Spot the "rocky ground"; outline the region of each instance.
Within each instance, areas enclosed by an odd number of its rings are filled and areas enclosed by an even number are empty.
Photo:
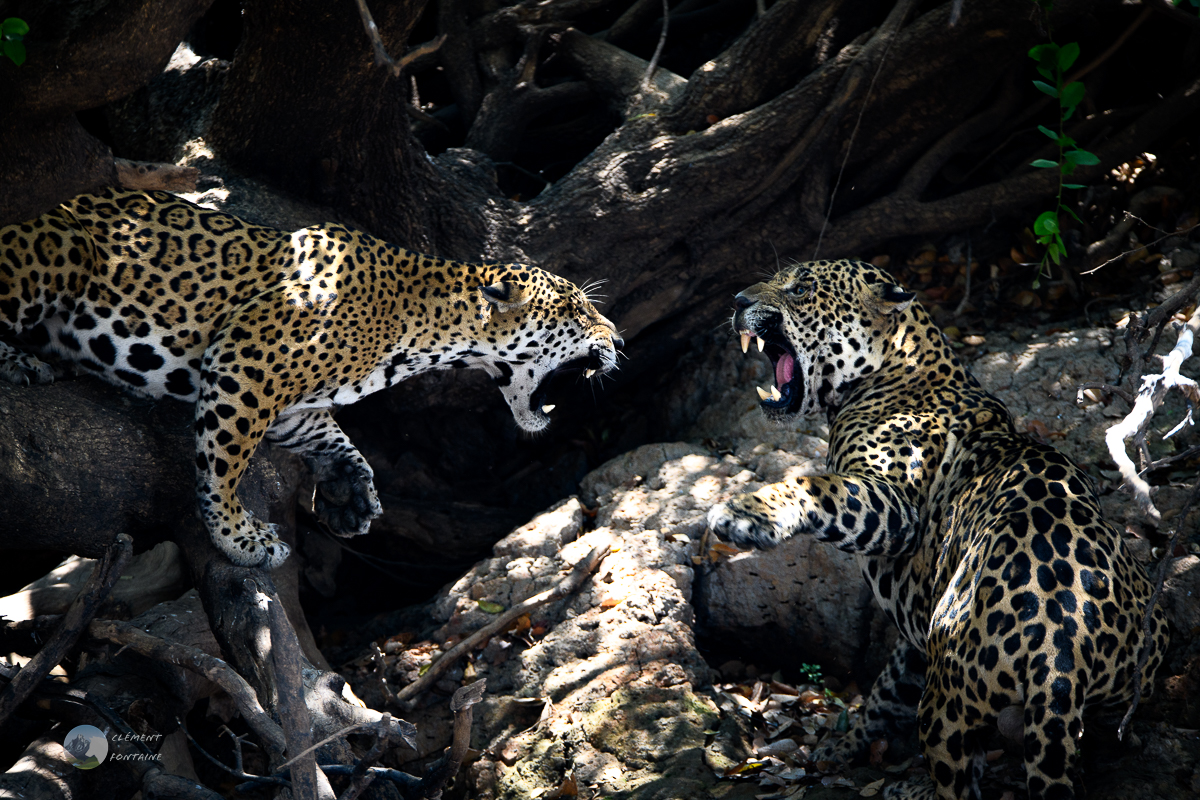
[[[704,514],[714,502],[790,475],[821,471],[825,452],[823,423],[809,419],[789,427],[769,424],[758,411],[753,386],[769,382],[767,362],[716,338],[686,366],[690,375],[666,401],[674,414],[696,420],[681,441],[646,445],[606,463],[586,476],[578,492],[501,540],[487,558],[437,595],[431,607],[437,631],[385,658],[387,682],[402,685],[498,612],[549,587],[596,545],[611,548],[595,576],[575,596],[537,610],[488,642],[441,679],[440,691],[486,676],[489,691],[473,742],[479,753],[459,791],[476,798],[583,797],[663,798],[873,796],[884,785],[921,768],[910,743],[897,742],[867,765],[844,774],[822,775],[804,760],[806,748],[850,722],[893,637],[866,590],[852,557],[801,537],[769,553],[739,552],[704,541]],[[1126,524],[1134,552],[1149,565],[1153,539],[1122,491],[1103,442],[1103,429],[1124,411],[1076,392],[1079,382],[1112,380],[1122,344],[1116,327],[1063,331],[1048,326],[973,337],[959,351],[985,385],[1009,404],[1021,429],[1052,442],[1090,469],[1113,519]],[[1200,716],[1191,707],[1198,672],[1197,644],[1178,637],[1157,699],[1146,704],[1125,744],[1110,734],[1084,746],[1093,797],[1125,796],[1192,797],[1200,784]],[[1175,560],[1164,601],[1179,632],[1200,631],[1200,557],[1187,553]],[[1016,749],[997,739],[987,796],[1023,797],[1023,772]],[[423,736],[419,751],[399,760],[418,759],[445,746],[448,716],[442,700],[411,714]],[[363,660],[348,671],[357,692],[372,704],[380,700],[377,662]],[[1154,490],[1157,504],[1170,509],[1183,489],[1168,484]],[[1177,422],[1181,409],[1170,407],[1154,423],[1159,430]]]

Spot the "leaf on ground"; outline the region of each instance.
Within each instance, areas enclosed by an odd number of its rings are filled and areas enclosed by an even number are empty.
[[[569,798],[578,796],[578,785],[573,772],[565,777],[560,785],[550,793],[545,795],[546,800],[556,800],[559,798]]]
[[[497,614],[502,613],[506,607],[498,603],[481,599],[477,601],[478,607],[485,612],[491,614]]]
[[[724,771],[724,777],[730,777],[744,775],[749,775],[762,770],[766,766],[768,762],[764,760],[755,758],[750,758],[743,761],[737,765],[729,768]]]
[[[878,795],[886,779],[881,778],[868,784],[859,791],[859,796],[870,797]]]

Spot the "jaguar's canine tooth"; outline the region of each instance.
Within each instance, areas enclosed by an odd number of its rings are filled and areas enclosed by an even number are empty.
[[[596,374],[596,369],[587,369],[584,374],[585,378],[589,379]]]
[[[758,351],[761,352],[763,351],[765,344],[763,339],[760,335],[757,339],[757,343]]]
[[[749,332],[742,332],[740,335],[740,342],[742,351],[744,354],[747,353],[750,341],[752,337]]]
[[[546,414],[549,414],[556,406],[553,404],[546,404],[541,407],[541,411]]]
[[[781,398],[781,394],[777,386],[771,386],[771,396],[774,401],[778,402]]]
[[[768,392],[761,387],[756,386],[757,392],[761,400],[766,400],[771,396]]]

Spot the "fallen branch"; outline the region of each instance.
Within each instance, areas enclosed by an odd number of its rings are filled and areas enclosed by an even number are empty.
[[[481,700],[486,686],[486,679],[481,679],[471,684],[459,688],[452,697],[450,706],[454,716],[452,743],[444,756],[430,765],[423,779],[394,769],[372,766],[386,751],[393,734],[399,733],[404,740],[411,745],[405,721],[392,719],[389,714],[383,714],[375,725],[377,738],[371,749],[355,765],[337,764],[321,764],[316,767],[324,774],[320,780],[324,789],[329,787],[327,775],[350,777],[350,785],[337,800],[354,800],[377,778],[388,780],[399,788],[403,797],[415,800],[440,797],[447,781],[457,773],[469,749],[473,712],[471,708]],[[353,726],[310,746],[282,764],[273,775],[261,776],[247,773],[243,770],[239,739],[235,739],[235,767],[230,767],[203,749],[180,722],[185,734],[200,753],[227,773],[243,782],[237,789],[243,790],[270,785],[293,788],[293,782],[284,777],[295,763],[310,760],[315,749],[367,725]]]
[[[354,800],[375,780],[375,775],[368,773],[368,769],[376,763],[382,756],[388,747],[390,728],[390,715],[385,712],[378,727],[376,739],[371,748],[355,766],[350,776],[350,784],[338,800]]]
[[[421,797],[439,797],[444,784],[457,773],[468,752],[469,747],[473,712],[472,707],[482,699],[486,686],[486,679],[480,679],[470,684],[457,689],[451,699],[450,708],[454,715],[452,742],[451,746],[442,759],[432,764],[421,782]]]
[[[132,539],[128,534],[118,534],[96,566],[86,585],[64,616],[58,628],[42,648],[0,693],[0,725],[4,722],[72,648],[108,594],[130,559],[132,551]]]
[[[333,797],[332,789],[323,775],[318,775],[315,756],[309,748],[312,741],[312,719],[306,704],[302,673],[303,658],[296,636],[275,593],[259,591],[253,579],[247,578],[244,583],[247,594],[252,594],[256,604],[265,605],[271,640],[270,655],[279,699],[278,710],[290,760],[292,795],[299,800],[316,800],[320,797]]]
[[[144,656],[189,670],[211,681],[227,693],[250,728],[259,738],[267,752],[282,755],[287,747],[283,732],[262,707],[253,688],[224,661],[208,654],[197,648],[176,643],[154,636],[127,623],[114,620],[95,620],[88,627],[89,636],[119,644]]]
[[[210,762],[230,775],[246,783],[239,785],[239,790],[247,784],[255,786],[270,785],[289,787],[291,783],[283,778],[272,776],[262,776],[245,773],[242,768],[242,760],[240,754],[240,741],[235,736],[236,759],[237,767],[230,767],[208,752],[200,745],[187,729],[186,725],[181,719],[177,719],[180,728],[193,747]]]
[[[492,622],[465,638],[431,665],[424,675],[395,694],[396,703],[405,704],[425,690],[458,659],[492,636],[502,632],[517,618],[537,607],[573,594],[599,565],[609,551],[607,545],[592,549],[585,558],[579,561],[558,585],[531,597],[503,612]]]
[[[1200,388],[1195,381],[1178,373],[1182,363],[1192,355],[1194,337],[1200,328],[1200,305],[1181,328],[1176,345],[1163,359],[1163,368],[1160,374],[1143,376],[1140,389],[1130,412],[1123,420],[1108,429],[1105,438],[1109,451],[1121,474],[1125,485],[1132,491],[1140,509],[1157,524],[1162,517],[1150,498],[1150,486],[1141,476],[1126,451],[1125,441],[1132,438],[1139,448],[1144,448],[1146,431],[1153,415],[1161,405],[1167,391],[1177,387],[1187,398],[1189,409],[1184,419],[1167,436],[1173,435],[1185,425],[1194,425],[1193,416],[1200,401]],[[1192,284],[1200,287],[1200,278]]]

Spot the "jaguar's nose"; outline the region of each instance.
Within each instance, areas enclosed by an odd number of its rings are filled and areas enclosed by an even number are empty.
[[[735,298],[735,304],[738,309],[744,309],[750,307],[755,302],[752,298],[748,297],[743,293],[739,293]]]
[[[614,333],[611,338],[612,338],[612,342],[615,349],[619,350],[623,349],[625,343],[623,339],[618,335]]]

